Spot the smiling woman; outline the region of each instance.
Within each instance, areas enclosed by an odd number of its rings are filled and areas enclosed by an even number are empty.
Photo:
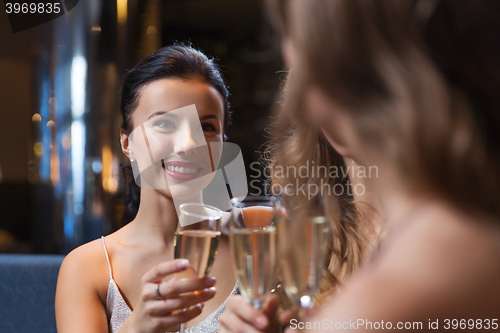
[[[226,298],[237,290],[229,262],[228,239],[223,235],[220,239],[217,258],[210,271],[218,280],[218,291],[215,295],[215,278],[201,278],[189,280],[173,280],[173,273],[191,269],[186,260],[181,259],[173,260],[173,243],[177,220],[177,207],[183,202],[202,202],[201,191],[209,184],[220,156],[209,149],[213,145],[222,144],[229,121],[228,92],[216,65],[202,53],[188,46],[177,45],[160,49],[137,64],[125,77],[122,92],[121,112],[123,117],[121,132],[121,146],[124,153],[130,160],[135,179],[129,184],[127,214],[131,221],[113,234],[83,245],[70,253],[61,265],[56,294],[56,316],[58,332],[162,332],[176,330],[179,324],[187,322],[187,332],[217,332],[219,327],[219,314],[224,310]]]
[[[185,121],[201,126],[205,135],[203,139],[207,142],[222,141],[230,121],[231,116],[228,99],[229,94],[217,66],[201,52],[182,46],[171,46],[157,51],[143,60],[127,74],[123,85],[121,110],[123,121],[121,129],[122,141],[128,137],[136,127],[150,120],[149,124],[158,131],[175,132],[181,124],[175,122],[175,117],[179,118],[179,112],[168,112],[184,107],[195,104],[197,113],[196,117],[190,117],[185,113],[180,112]],[[134,218],[139,207],[140,189],[133,180],[128,187],[126,210],[124,216],[124,223],[128,222]],[[139,95],[144,96],[140,101]]]

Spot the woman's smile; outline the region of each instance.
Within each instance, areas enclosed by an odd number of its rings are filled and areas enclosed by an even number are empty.
[[[201,172],[204,168],[197,163],[193,162],[179,161],[171,161],[167,162],[162,163],[163,168],[168,175],[176,179],[185,181],[194,179],[200,177]]]

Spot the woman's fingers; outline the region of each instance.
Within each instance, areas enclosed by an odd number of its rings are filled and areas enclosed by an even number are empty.
[[[244,320],[233,312],[226,309],[220,317],[221,328],[218,333],[263,333],[251,324]]]
[[[280,304],[280,300],[278,296],[279,295],[271,295],[265,304],[263,308],[263,312],[268,318],[272,318],[275,314]]]
[[[211,287],[215,285],[215,278],[209,277],[203,277],[190,280],[186,279],[180,280],[172,279],[166,282],[156,283],[151,283],[145,288],[145,292],[143,295],[143,301],[150,300],[165,299],[169,298],[178,297],[182,294],[195,292],[196,291],[200,291]],[[161,297],[157,297],[159,293]]]
[[[243,297],[238,295],[229,298],[226,304],[226,312],[234,314],[235,316],[239,318],[241,322],[245,321],[245,322],[249,323],[257,328],[262,330],[266,328],[269,324],[268,318],[260,311],[255,309],[244,300]]]
[[[191,293],[175,298],[170,298],[162,300],[158,300],[149,302],[147,312],[149,316],[156,317],[160,317],[168,315],[175,311],[177,311],[205,302],[214,297],[216,293],[216,288],[210,288],[192,293]]]
[[[156,317],[156,327],[162,327],[164,332],[169,328],[180,324],[185,323],[192,319],[201,314],[203,308],[203,304],[198,304],[182,310],[173,312],[167,316],[161,317]]]
[[[177,260],[167,261],[163,262],[157,265],[147,272],[146,272],[142,278],[142,283],[155,283],[159,282],[169,275],[179,272],[183,271],[189,266],[189,261],[185,259],[175,259]]]

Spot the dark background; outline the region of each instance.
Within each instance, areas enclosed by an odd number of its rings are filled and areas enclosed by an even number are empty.
[[[119,91],[123,74],[140,59],[160,47],[177,42],[189,42],[218,61],[229,89],[233,123],[228,130],[228,139],[241,147],[250,181],[257,175],[248,166],[258,160],[266,139],[265,129],[271,121],[270,116],[282,79],[282,65],[277,38],[266,18],[262,0],[135,0],[127,1],[87,0],[80,2],[68,13],[52,21],[24,31],[13,33],[4,7],[0,6],[0,252],[37,253],[66,253],[76,246],[116,230],[121,224],[123,182],[119,173],[119,163],[124,160],[119,145]],[[80,53],[87,63],[85,111],[81,118],[74,117],[71,90],[74,60]],[[70,130],[76,119],[86,126],[83,140],[85,144],[84,158],[77,166],[73,159],[78,146]],[[81,205],[75,204],[78,187],[73,179],[79,164],[85,178]],[[126,19],[122,17],[126,5]]]

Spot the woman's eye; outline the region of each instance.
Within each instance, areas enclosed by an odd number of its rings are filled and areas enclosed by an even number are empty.
[[[204,132],[215,132],[216,130],[215,126],[211,125],[213,124],[201,124],[201,127]]]
[[[155,123],[154,122],[154,126],[164,129],[175,129],[176,127],[174,122],[166,120],[161,120],[163,121],[159,121]]]

